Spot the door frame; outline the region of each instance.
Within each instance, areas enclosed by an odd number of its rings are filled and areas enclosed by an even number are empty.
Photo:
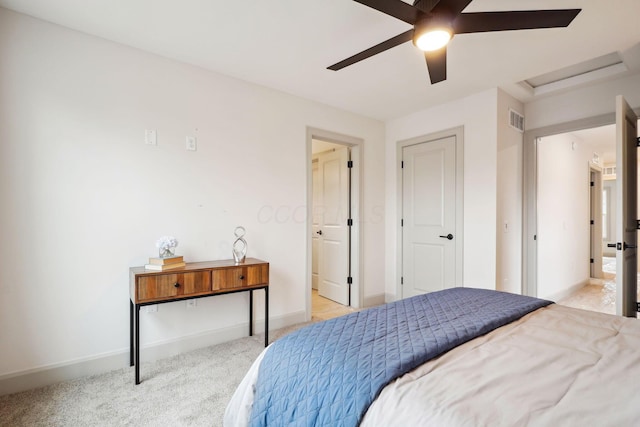
[[[455,137],[456,143],[455,155],[456,177],[456,213],[455,223],[456,249],[455,286],[459,287],[463,286],[463,248],[464,236],[463,231],[464,209],[464,183],[463,179],[464,171],[464,126],[457,127],[404,140],[398,141],[396,147],[397,193],[396,207],[398,215],[396,230],[396,245],[397,249],[396,264],[396,301],[402,298],[402,285],[401,280],[403,276],[403,253],[402,228],[401,221],[403,217],[403,171],[402,167],[403,149],[408,146],[426,143],[449,137]]]
[[[589,164],[588,183],[595,183],[590,188],[590,194],[589,198],[590,208],[590,216],[594,223],[590,228],[590,256],[594,261],[590,265],[590,278],[603,279],[602,263],[603,248],[602,230],[603,226],[602,219],[602,193],[603,189],[602,174],[602,168],[597,164],[590,161]]]
[[[352,282],[350,290],[351,294],[351,307],[358,308],[363,307],[363,291],[362,287],[363,265],[361,261],[362,247],[363,225],[361,215],[361,206],[364,206],[362,186],[363,178],[363,139],[317,128],[306,127],[306,159],[307,181],[306,190],[307,194],[306,201],[307,210],[305,234],[306,248],[305,298],[306,322],[311,320],[312,303],[311,299],[312,275],[312,212],[313,206],[312,169],[312,140],[317,139],[349,147],[351,151],[351,158],[353,162],[353,167],[351,171],[351,216],[353,220],[353,225],[351,229],[351,272]]]
[[[524,131],[523,143],[523,185],[524,189],[523,200],[523,215],[522,254],[523,259],[522,266],[522,294],[537,297],[537,270],[538,266],[537,245],[537,173],[538,169],[537,152],[537,144],[539,139],[544,137],[603,126],[616,124],[615,111],[609,113]],[[633,109],[638,114],[640,109]]]

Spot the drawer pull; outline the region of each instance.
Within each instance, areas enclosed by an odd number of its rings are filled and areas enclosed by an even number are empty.
[[[177,281],[174,285],[175,288],[179,288],[180,286],[180,285]]]
[[[240,275],[239,278],[240,280],[244,280],[245,278],[245,276],[244,275]]]

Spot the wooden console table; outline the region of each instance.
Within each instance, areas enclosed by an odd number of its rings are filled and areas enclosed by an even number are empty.
[[[139,317],[140,307],[150,305],[248,291],[250,295],[249,306],[249,335],[253,336],[253,291],[257,289],[265,289],[265,348],[268,344],[268,305],[269,263],[257,259],[247,258],[243,264],[235,264],[233,260],[187,263],[186,267],[162,271],[147,270],[143,267],[130,267],[130,366],[135,366],[135,384],[140,384],[140,336]]]

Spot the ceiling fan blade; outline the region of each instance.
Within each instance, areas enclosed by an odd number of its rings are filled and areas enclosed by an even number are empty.
[[[508,11],[502,12],[484,12],[460,14],[453,22],[454,32],[457,34],[498,31],[530,29],[565,27],[569,25],[582,9],[559,9],[557,10]]]
[[[411,29],[370,48],[328,67],[328,69],[336,71],[363,60],[382,52],[406,42],[412,40],[414,31],[415,30]]]
[[[446,46],[438,50],[429,52],[425,52],[425,57],[430,78],[432,84],[434,84],[446,80],[446,55],[447,51]]]
[[[472,0],[440,0],[433,8],[432,13],[437,14],[449,14],[449,16],[455,16],[459,14],[470,4]]]
[[[411,5],[399,0],[353,0],[355,1],[403,21],[409,24],[414,25],[423,14],[420,10],[415,8]]]
[[[431,12],[434,7],[441,1],[439,0],[416,0],[413,2],[413,6],[419,9],[423,12],[427,13]]]

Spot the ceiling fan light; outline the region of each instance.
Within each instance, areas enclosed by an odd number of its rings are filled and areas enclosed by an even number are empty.
[[[433,29],[420,34],[415,38],[414,43],[418,48],[424,51],[434,51],[440,49],[448,44],[452,37],[452,33],[450,30],[443,28],[436,28],[438,29]]]

